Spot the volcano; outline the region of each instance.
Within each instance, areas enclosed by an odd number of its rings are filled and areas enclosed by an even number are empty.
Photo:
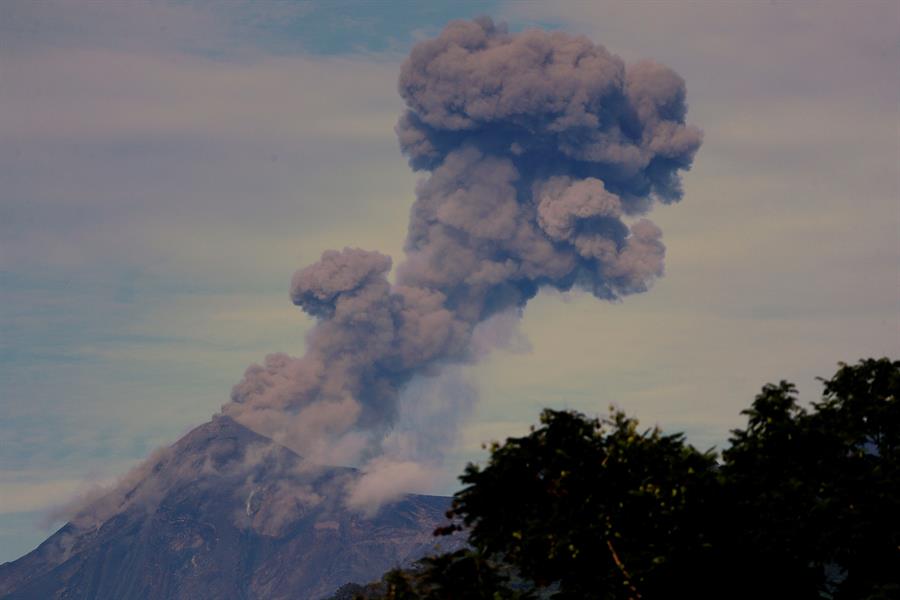
[[[32,552],[15,561],[0,565],[0,598],[7,599],[230,599],[314,599],[325,597],[345,583],[372,581],[391,568],[405,565],[430,552],[449,549],[457,543],[444,541],[441,549],[431,532],[443,521],[450,498],[409,494],[369,518],[343,506],[345,484],[359,474],[354,469],[311,465],[296,453],[222,415],[215,417],[169,447],[158,451],[111,490],[91,500],[65,525]]]

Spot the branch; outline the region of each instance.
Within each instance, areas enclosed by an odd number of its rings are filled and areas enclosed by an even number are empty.
[[[631,582],[631,577],[627,571],[623,563],[619,557],[612,543],[611,539],[607,538],[606,542],[612,557],[616,565],[624,576],[625,578],[624,584],[630,589],[633,594],[633,598],[638,600],[642,598],[641,594]]]

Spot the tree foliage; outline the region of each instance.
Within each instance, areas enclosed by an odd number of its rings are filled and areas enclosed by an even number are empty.
[[[749,417],[746,429],[734,431],[728,448],[723,454],[721,477],[729,529],[734,535],[728,556],[746,569],[766,575],[753,581],[754,587],[764,591],[771,581],[778,580],[789,586],[792,597],[877,598],[900,597],[900,417],[900,361],[867,359],[853,366],[843,365],[831,379],[824,382],[824,397],[807,410],[797,405],[795,387],[787,382],[766,386],[745,414]]]
[[[390,572],[378,587],[359,597],[399,600],[442,599],[509,599],[547,597],[559,599],[694,598],[792,598],[875,599],[900,597],[900,361],[867,359],[851,366],[842,364],[831,380],[825,380],[822,400],[805,409],[798,404],[795,387],[787,382],[766,385],[746,411],[747,426],[734,431],[723,454],[697,451],[680,434],[664,435],[658,428],[640,429],[637,421],[612,408],[607,419],[590,419],[576,412],[545,410],[538,426],[529,435],[493,445],[486,466],[469,465],[461,477],[464,488],[454,496],[450,525],[437,533],[467,532],[470,548],[424,560],[416,570]]]

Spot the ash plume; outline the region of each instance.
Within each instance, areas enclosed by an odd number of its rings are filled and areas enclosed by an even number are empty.
[[[402,262],[390,283],[391,259],[379,253],[353,248],[324,252],[320,261],[295,273],[291,286],[291,301],[319,321],[308,336],[305,356],[269,355],[262,364],[249,367],[222,410],[227,415],[319,462],[368,464],[368,472],[413,479],[420,474],[403,452],[394,453],[401,395],[412,380],[436,377],[450,366],[471,363],[483,354],[486,336],[475,334],[481,325],[519,313],[541,288],[582,289],[605,301],[644,291],[663,273],[664,248],[659,227],[642,217],[655,202],[670,203],[681,199],[680,171],[689,169],[703,138],[700,130],[686,123],[685,81],[668,67],[648,61],[630,64],[584,37],[532,29],[515,35],[488,18],[450,23],[437,38],[417,43],[402,68],[398,89],[407,106],[395,129],[412,169],[429,173],[417,188]],[[441,398],[445,405],[429,412],[444,422],[464,413],[472,395]],[[391,487],[368,478],[367,487],[349,495],[377,505],[379,495],[371,490]]]

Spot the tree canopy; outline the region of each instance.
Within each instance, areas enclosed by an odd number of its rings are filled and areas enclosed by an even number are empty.
[[[354,590],[355,597],[391,600],[444,599],[517,599],[547,597],[558,599],[704,598],[883,599],[900,597],[900,362],[884,358],[841,366],[832,378],[825,381],[822,399],[805,408],[798,404],[796,388],[787,382],[766,385],[745,412],[747,425],[733,432],[723,453],[695,450],[681,434],[665,434],[658,428],[640,429],[638,421],[613,408],[605,419],[589,418],[576,412],[545,410],[531,434],[492,445],[486,466],[468,465],[460,479],[465,486],[454,496],[449,525],[435,532],[468,534],[469,548],[423,560],[415,569],[388,573],[380,584]]]

